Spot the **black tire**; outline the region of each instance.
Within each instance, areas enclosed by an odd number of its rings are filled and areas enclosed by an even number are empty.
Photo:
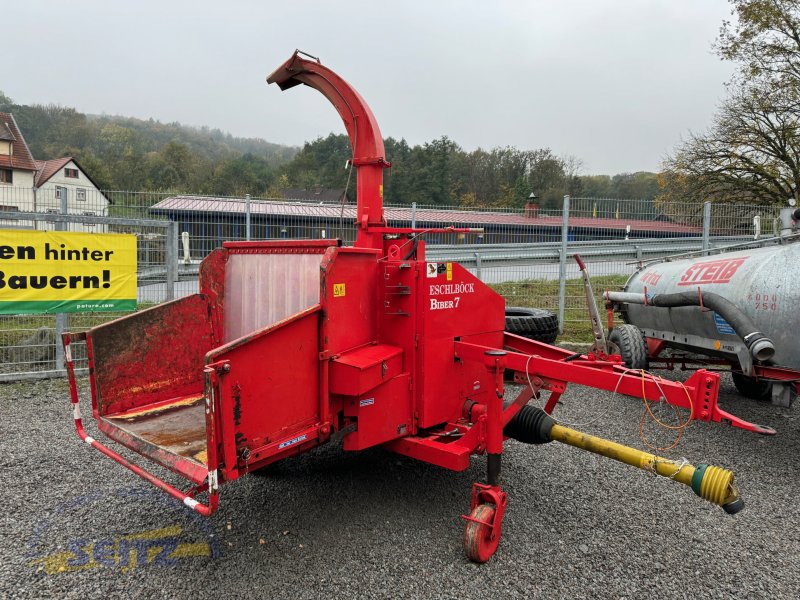
[[[648,369],[649,365],[647,344],[645,338],[640,329],[633,325],[625,324],[612,329],[607,340],[619,348],[620,355],[626,367],[633,369]]]
[[[553,344],[558,336],[559,330],[558,318],[556,314],[544,309],[521,307],[506,307],[505,312],[505,328],[507,332],[548,344]]]
[[[738,372],[731,372],[733,382],[736,388],[741,395],[748,398],[758,400],[771,400],[771,393],[772,383],[768,381],[756,379]]]

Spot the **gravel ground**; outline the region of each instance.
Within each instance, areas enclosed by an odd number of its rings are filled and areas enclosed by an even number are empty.
[[[468,472],[454,473],[377,450],[345,455],[335,443],[285,462],[267,476],[249,476],[222,488],[220,510],[210,519],[201,518],[78,441],[74,433],[65,381],[0,385],[0,465],[10,500],[0,518],[0,597],[18,598],[253,598],[493,598],[800,598],[800,509],[795,499],[799,478],[800,408],[782,409],[739,398],[729,379],[723,378],[721,401],[730,412],[779,429],[778,436],[764,437],[719,425],[693,423],[671,456],[733,468],[748,507],[734,517],[699,499],[686,487],[557,443],[536,447],[508,442],[502,481],[510,496],[501,546],[489,564],[475,565],[465,559],[461,545],[463,523],[458,516],[467,511],[471,482],[484,480],[484,459],[477,458]],[[585,430],[639,447],[640,402],[589,389],[572,387],[556,415],[569,422],[593,420]]]

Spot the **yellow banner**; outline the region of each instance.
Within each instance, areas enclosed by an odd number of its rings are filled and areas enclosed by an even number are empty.
[[[137,294],[137,242],[135,235],[121,234],[99,234],[41,231],[7,230],[0,229],[0,314],[117,311],[135,310]]]

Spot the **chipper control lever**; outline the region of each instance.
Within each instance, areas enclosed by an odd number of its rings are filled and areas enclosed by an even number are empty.
[[[735,514],[745,507],[734,483],[734,474],[729,470],[711,465],[701,464],[696,467],[685,462],[677,462],[562,426],[540,409],[532,406],[524,406],[504,429],[504,435],[525,443],[540,444],[552,441],[557,441],[595,453],[664,477],[670,478],[689,486],[700,497],[723,508],[727,514]]]

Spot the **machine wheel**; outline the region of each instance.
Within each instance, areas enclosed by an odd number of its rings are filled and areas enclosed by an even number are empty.
[[[475,507],[470,514],[470,518],[478,520],[483,522],[468,521],[464,533],[464,547],[466,555],[471,561],[481,563],[487,562],[496,551],[499,544],[499,536],[493,540],[491,538],[491,528],[484,523],[492,522],[495,512],[495,508],[488,504],[482,504]]]
[[[619,348],[620,355],[626,367],[633,369],[647,369],[649,365],[648,362],[648,349],[644,336],[639,328],[633,325],[625,324],[612,329],[607,339]]]
[[[554,343],[558,335],[559,326],[557,315],[547,310],[535,308],[519,307],[505,307],[505,328],[508,332],[548,344]]]
[[[740,394],[745,397],[757,400],[771,400],[771,393],[772,383],[764,380],[759,380],[735,371],[731,373],[734,385]]]

